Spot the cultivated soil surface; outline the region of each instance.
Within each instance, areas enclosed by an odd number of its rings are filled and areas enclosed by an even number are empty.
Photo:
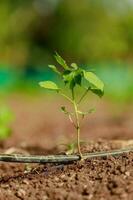
[[[17,200],[21,199],[28,200],[79,200],[133,200],[133,152],[130,153],[125,153],[116,157],[109,156],[106,158],[94,158],[65,165],[63,164],[47,164],[43,165],[37,164],[28,164],[0,163],[0,200]],[[10,97],[9,103],[16,116],[12,126],[13,133],[10,138],[0,144],[0,153],[10,153],[33,154],[43,155],[54,154],[65,154],[66,146],[62,144],[74,141],[75,135],[72,128],[67,119],[63,114],[59,112],[59,105],[65,103],[60,100],[58,102],[50,98],[42,97],[34,99],[29,97],[24,97],[16,95]],[[82,152],[107,151],[133,145],[133,105],[121,107],[118,110],[118,105],[115,105],[104,102],[96,104],[97,109],[97,113],[91,115],[83,122],[82,135],[82,139],[87,142],[82,145]],[[95,106],[96,102],[93,103]]]

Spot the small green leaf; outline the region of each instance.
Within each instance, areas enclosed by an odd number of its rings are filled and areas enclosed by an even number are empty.
[[[67,148],[66,155],[72,155],[75,151],[76,147],[76,143],[71,143],[67,145]]]
[[[56,85],[57,84],[51,81],[43,81],[38,83],[40,84],[39,85],[44,88],[46,89],[53,90],[57,90],[57,91],[61,89]]]
[[[61,73],[57,70],[56,66],[52,65],[48,65],[49,67],[50,68],[56,73],[60,75]]]
[[[63,80],[65,84],[68,83],[70,83],[73,78],[73,73],[69,70],[65,70],[63,73],[62,78],[63,76]]]
[[[65,106],[61,106],[61,111],[65,114],[69,115],[73,115],[74,114],[68,111],[67,110]]]
[[[74,72],[73,71],[65,70],[63,74],[63,80],[65,84],[69,84],[70,89],[73,89],[75,86],[74,76]]]
[[[66,154],[69,155],[76,153],[77,143],[77,141],[75,141],[71,143],[65,145],[67,148]],[[86,142],[85,141],[81,141],[80,139],[80,144],[81,146],[85,145]]]
[[[95,94],[101,98],[104,94],[104,93],[105,92],[98,89],[92,88],[88,89],[93,92]]]
[[[90,72],[84,70],[83,73],[84,73],[84,77],[88,82],[89,80],[89,83],[93,85],[95,88],[93,89],[97,89],[102,91],[103,93],[104,88],[104,84],[94,73]]]
[[[72,63],[71,66],[72,67],[75,69],[78,69],[78,67],[76,63]]]
[[[67,65],[65,60],[56,52],[55,56],[54,56],[57,62],[65,69],[69,69],[68,65]]]
[[[65,106],[61,106],[61,111],[66,114],[68,114],[68,111],[67,111]]]
[[[70,89],[73,89],[76,85],[77,84],[81,86],[82,74],[82,70],[78,69],[78,70],[71,71],[69,70],[65,70],[63,74],[63,80],[66,85],[68,82]]]

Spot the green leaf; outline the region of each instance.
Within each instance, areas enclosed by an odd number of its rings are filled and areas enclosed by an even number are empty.
[[[56,85],[57,84],[51,81],[41,81],[43,82],[39,82],[39,85],[44,88],[47,89],[52,90],[56,90],[57,91],[61,89]]]
[[[76,84],[80,85],[81,87],[81,81],[82,77],[81,74],[77,74],[77,76],[76,74],[74,79]]]
[[[69,70],[65,70],[62,75],[64,83],[67,84],[65,83],[70,83],[73,78],[73,73]]]
[[[61,110],[64,114],[68,114],[68,111],[67,111],[65,106],[61,106]]]
[[[78,67],[76,63],[72,63],[71,66],[72,67],[75,69],[78,69]]]
[[[63,80],[65,84],[69,84],[70,89],[73,89],[76,85],[77,84],[81,86],[82,74],[82,70],[78,69],[78,70],[71,71],[69,70],[65,70],[63,74]]]
[[[65,60],[56,52],[55,56],[54,56],[57,62],[65,69],[69,69],[68,65],[67,65]]]
[[[73,71],[65,70],[63,74],[63,80],[65,84],[69,84],[70,89],[73,89],[75,86],[74,74]]]
[[[103,92],[104,90],[104,84],[94,73],[90,72],[84,70],[83,72],[84,74],[84,78],[88,81],[90,81],[88,82],[94,86],[94,90],[95,89],[99,90]]]
[[[48,65],[49,67],[50,68],[56,73],[60,75],[61,73],[57,70],[56,66],[52,65]]]
[[[67,147],[66,155],[69,155],[74,154],[76,147],[76,143],[71,143],[66,145]]]
[[[98,89],[92,88],[88,89],[93,92],[95,94],[101,98],[104,94],[104,93],[105,92]]]
[[[65,106],[61,106],[61,111],[65,114],[69,115],[73,115],[74,114],[68,111],[67,110]]]
[[[71,143],[65,145],[67,148],[66,154],[69,155],[76,153],[77,143],[77,141],[75,141]],[[86,144],[86,142],[85,141],[81,141],[80,139],[80,145],[82,146]]]

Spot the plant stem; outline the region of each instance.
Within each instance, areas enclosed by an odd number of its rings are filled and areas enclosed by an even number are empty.
[[[77,137],[77,144],[78,150],[80,157],[81,159],[82,157],[81,149],[80,144],[80,124],[78,112],[78,107],[75,100],[74,90],[72,88],[72,95],[74,108],[76,121],[76,125]]]
[[[59,92],[59,94],[66,98],[66,99],[72,103],[73,103],[72,99],[63,93],[61,92]]]
[[[73,120],[70,114],[69,116],[68,114],[69,118],[69,119],[73,126],[76,128],[76,125]]]
[[[88,87],[81,97],[78,102],[79,105],[80,103],[86,95],[88,92],[90,88],[91,87]]]

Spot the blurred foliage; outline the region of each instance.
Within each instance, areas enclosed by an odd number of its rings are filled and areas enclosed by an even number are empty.
[[[67,60],[71,63],[75,60],[77,60],[78,64],[84,67],[87,64],[97,71],[106,84],[105,95],[117,100],[129,100],[133,99],[133,72],[132,68],[133,58],[133,0],[113,0],[109,1],[105,0],[84,0],[80,1],[74,0],[8,0],[1,0],[0,3],[0,93],[8,92],[16,89],[29,91],[40,88],[37,86],[37,82],[42,80],[49,79],[54,80],[56,77],[46,70],[46,66],[51,63],[54,63],[53,56],[54,51],[58,52]]]
[[[104,81],[105,85],[105,94],[104,98],[108,98],[115,101],[120,102],[132,102],[133,100],[133,70],[131,66],[126,63],[125,64],[120,62],[102,62],[100,63],[95,63],[87,65],[86,69],[93,71]],[[7,69],[1,68],[0,71],[0,95],[3,94],[9,95],[10,93],[15,92],[27,93],[29,94],[38,96],[39,95],[35,93],[46,93],[47,95],[47,92],[42,91],[38,85],[38,82],[44,80],[48,80],[55,81],[60,84],[60,80],[54,73],[53,74],[49,68],[48,70],[46,65],[45,65],[41,68],[43,69],[38,69],[34,68],[30,70],[29,69],[25,70],[22,72],[17,71],[14,69]]]
[[[125,64],[120,62],[111,62],[113,63],[108,63],[96,64],[97,68],[97,72],[102,79],[104,80],[105,84],[105,97],[118,102],[118,103],[123,102],[132,102],[133,100],[133,70],[130,65]]]
[[[0,111],[0,140],[3,140],[7,138],[11,135],[11,130],[12,132],[10,125],[14,117],[14,116],[10,109],[6,106],[1,106]]]
[[[9,63],[13,66],[26,66],[30,63],[36,66],[49,63],[52,59],[53,51],[57,50],[60,54],[61,53],[67,60],[69,56],[70,61],[77,60],[81,63],[87,63],[91,61],[116,60],[123,60],[132,61],[133,57],[133,2],[130,0],[114,0],[110,1],[104,0],[84,0],[80,1],[74,0],[24,0],[0,0],[0,57],[1,63]]]

